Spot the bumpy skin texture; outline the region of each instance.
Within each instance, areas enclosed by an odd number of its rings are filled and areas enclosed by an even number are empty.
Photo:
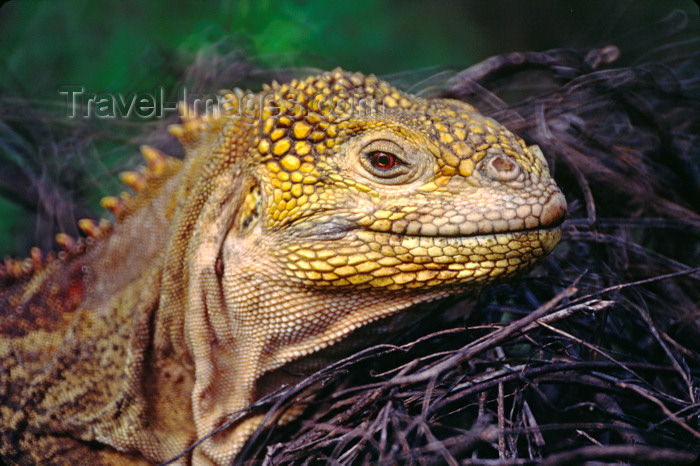
[[[375,78],[338,70],[288,84],[268,86],[252,100],[240,92],[227,95],[221,113],[201,118],[184,109],[183,124],[170,128],[186,149],[185,161],[175,160],[147,146],[143,151],[149,165],[139,173],[127,173],[123,179],[139,193],[134,197],[104,199],[104,205],[117,214],[114,227],[80,222],[91,239],[86,244],[59,237],[66,250],[59,258],[46,258],[36,251],[26,262],[7,262],[1,271],[0,307],[0,451],[5,462],[13,464],[55,463],[146,464],[167,460],[219,425],[226,414],[240,410],[285,380],[277,369],[335,344],[356,329],[420,303],[471,290],[529,269],[554,248],[560,237],[557,227],[566,211],[564,198],[549,174],[543,154],[461,101],[425,100],[404,93]],[[262,418],[251,417],[201,443],[185,461],[221,464],[231,462]]]

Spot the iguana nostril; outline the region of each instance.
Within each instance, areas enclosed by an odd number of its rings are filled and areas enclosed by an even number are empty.
[[[517,178],[520,173],[520,165],[513,159],[504,155],[499,155],[489,159],[486,163],[486,172],[492,179],[505,182],[507,181],[511,181]]]

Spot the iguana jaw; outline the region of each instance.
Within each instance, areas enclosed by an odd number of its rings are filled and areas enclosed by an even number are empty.
[[[552,251],[562,237],[559,228],[566,212],[566,201],[556,185],[551,184],[538,198],[546,199],[543,205],[533,206],[524,202],[525,209],[513,208],[511,216],[498,212],[503,217],[481,222],[470,222],[469,218],[474,211],[485,220],[500,202],[480,207],[476,203],[483,194],[474,188],[475,195],[462,193],[450,207],[430,205],[402,207],[384,202],[381,208],[367,209],[365,213],[353,213],[349,207],[327,216],[322,212],[293,224],[296,235],[285,235],[285,231],[269,233],[275,237],[270,253],[291,282],[328,289],[348,288],[398,290],[426,290],[431,287],[453,285],[479,287],[492,280],[506,278],[533,267],[542,258]],[[493,198],[507,198],[510,203],[517,206],[519,200],[512,194],[494,193]],[[357,200],[347,199],[346,204],[355,206],[355,212],[364,204]],[[431,215],[427,212],[445,212],[451,208],[454,212],[443,217]],[[455,224],[454,219],[465,219],[464,224]],[[527,214],[526,218],[516,218],[519,212]]]

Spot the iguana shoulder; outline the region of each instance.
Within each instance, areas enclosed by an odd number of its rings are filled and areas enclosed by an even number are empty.
[[[280,369],[301,359],[313,362],[316,354],[336,344],[357,329],[421,303],[468,291],[531,268],[555,247],[566,205],[541,153],[465,103],[447,100],[425,100],[402,92],[377,78],[338,70],[301,80],[267,86],[259,94],[229,93],[216,113],[199,117],[183,106],[183,123],[170,129],[186,149],[185,161],[176,160],[152,148],[143,148],[148,167],[123,177],[137,193],[135,197],[107,198],[102,203],[116,214],[114,226],[85,221],[80,224],[90,237],[86,243],[62,238],[66,250],[59,256],[8,262],[0,272],[0,330],[4,335],[0,347],[0,451],[4,460],[18,464],[57,463],[89,455],[95,463],[164,462],[218,427],[226,415],[243,409],[285,380]],[[222,464],[231,461],[263,418],[254,415],[199,443],[187,461]]]

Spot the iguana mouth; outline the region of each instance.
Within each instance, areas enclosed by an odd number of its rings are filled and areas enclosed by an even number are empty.
[[[511,230],[495,231],[488,233],[482,233],[478,232],[471,234],[462,235],[458,234],[452,235],[430,235],[397,233],[375,230],[367,228],[360,228],[354,230],[356,231],[364,231],[391,236],[411,238],[442,239],[461,239],[485,237],[493,237],[501,235],[510,235],[536,233],[558,231],[563,223],[565,218],[563,218],[554,223],[549,225],[518,229]],[[346,230],[347,233],[353,230]]]
[[[427,235],[413,235],[399,234],[388,232],[381,232],[365,229],[356,230],[357,236],[364,240],[371,237],[378,238],[385,238],[391,244],[397,244],[403,241],[419,241],[430,242],[436,244],[455,245],[471,241],[490,241],[505,238],[516,238],[533,237],[539,235],[546,235],[559,234],[561,230],[558,225],[549,227],[541,227],[529,229],[467,235],[444,236],[440,235],[431,236]]]
[[[511,209],[509,213],[496,210],[487,210],[479,213],[480,219],[473,220],[469,218],[477,215],[455,214],[468,220],[462,223],[449,223],[447,219],[425,214],[412,213],[395,222],[377,221],[361,229],[378,233],[394,234],[399,236],[431,238],[469,238],[510,233],[525,233],[557,229],[564,221],[567,210],[567,205],[563,194],[557,190],[548,197],[547,201],[540,205],[527,205],[523,208],[522,215],[520,209]]]

